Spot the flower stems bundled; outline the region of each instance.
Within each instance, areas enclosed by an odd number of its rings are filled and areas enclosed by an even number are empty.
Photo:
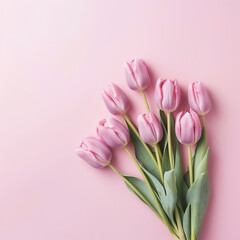
[[[96,168],[101,168],[108,166],[121,177],[129,189],[141,199],[157,216],[167,227],[174,239],[189,240],[197,240],[199,235],[210,192],[207,168],[209,150],[206,143],[206,132],[204,116],[211,110],[211,102],[207,90],[201,82],[197,82],[190,84],[188,91],[188,95],[190,110],[178,113],[174,125],[173,113],[178,107],[181,99],[180,88],[177,80],[159,79],[156,84],[155,91],[155,100],[156,104],[159,109],[159,118],[151,111],[146,97],[144,91],[151,83],[146,64],[140,59],[134,59],[129,63],[125,62],[125,74],[128,86],[133,90],[137,90],[141,92],[146,106],[146,113],[138,116],[136,127],[127,114],[129,107],[129,103],[128,98],[121,88],[113,83],[108,84],[103,90],[102,95],[104,101],[110,113],[114,115],[121,115],[125,121],[128,129],[121,123],[117,120],[111,117],[101,120],[97,127],[97,132],[98,138],[88,137],[84,139],[76,151],[79,156],[92,166]],[[142,179],[120,173],[111,163],[112,154],[111,149],[120,148],[124,149],[136,166],[142,176]],[[187,147],[189,161],[187,173],[183,174],[180,151],[180,143]],[[134,155],[127,146],[131,140],[135,150]],[[201,122],[198,115],[202,116],[202,124]],[[193,155],[192,148],[196,147]]]

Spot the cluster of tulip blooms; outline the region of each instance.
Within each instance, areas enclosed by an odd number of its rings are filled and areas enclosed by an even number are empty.
[[[155,101],[159,111],[159,118],[150,109],[144,91],[150,84],[150,78],[147,67],[143,60],[136,58],[129,63],[124,63],[127,84],[130,88],[141,92],[147,109],[146,113],[138,116],[136,127],[127,115],[129,108],[129,100],[123,90],[113,83],[108,84],[103,90],[102,97],[110,113],[114,115],[121,115],[125,121],[128,129],[116,119],[110,117],[100,121],[97,127],[97,138],[89,137],[84,138],[76,151],[77,155],[95,168],[111,167],[124,181],[128,188],[142,200],[157,216],[167,227],[174,239],[189,240],[194,240],[198,239],[210,192],[207,168],[209,149],[206,144],[206,133],[204,116],[211,110],[211,102],[207,90],[201,82],[190,83],[188,90],[188,99],[190,110],[178,113],[174,122],[172,113],[179,107],[181,93],[178,81],[166,79],[157,81],[155,89]],[[127,152],[141,174],[142,179],[120,173],[111,163],[112,154],[111,149],[122,148]],[[180,150],[180,143],[187,146],[189,162],[187,171],[183,174]],[[135,153],[134,155],[128,147],[130,140],[134,147]],[[194,154],[191,153],[194,148]]]

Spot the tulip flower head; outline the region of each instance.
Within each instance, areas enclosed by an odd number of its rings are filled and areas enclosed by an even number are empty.
[[[190,107],[200,115],[206,115],[211,109],[211,100],[207,91],[207,90],[202,82],[194,82],[190,84],[188,90],[188,100]]]
[[[151,144],[155,144],[159,142],[162,138],[163,137],[163,133],[160,121],[159,120],[156,116],[155,114],[150,111],[148,113],[141,115],[139,115],[137,119],[138,125],[139,134],[140,134],[142,140],[146,143]]]
[[[190,111],[187,111],[178,113],[177,118],[176,116],[175,127],[176,135],[178,139],[182,144],[191,145],[195,144],[200,139],[202,131],[202,126],[198,116],[197,113],[190,109]]]
[[[138,58],[134,58],[131,62],[124,62],[125,74],[127,85],[133,90],[139,90],[141,91],[145,89],[149,86],[150,82],[150,77],[148,72],[147,67],[143,60]]]
[[[91,137],[87,137],[82,140],[82,141],[79,147],[75,149],[77,155],[84,160],[90,165],[95,168],[102,168],[108,165],[111,161],[112,155],[111,151],[108,146],[106,146],[103,142],[96,138]]]
[[[129,101],[126,95],[120,87],[113,83],[109,83],[103,90],[102,93],[102,97],[105,103],[105,104],[111,114],[116,115],[124,114],[128,111],[129,107]]]
[[[158,79],[155,89],[155,101],[157,106],[166,113],[172,112],[176,110],[179,104],[181,95],[180,88],[177,80],[173,80],[165,79],[164,80]]]
[[[97,133],[100,139],[108,145],[109,147],[114,148],[121,148],[125,147],[128,143],[130,139],[129,133],[125,126],[124,126],[117,120],[113,118],[107,118],[100,121],[97,127]]]

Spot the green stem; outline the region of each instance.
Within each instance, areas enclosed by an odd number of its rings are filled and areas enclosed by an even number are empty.
[[[193,173],[192,158],[191,147],[192,146],[188,145],[188,149],[189,163],[189,168],[190,182],[190,188],[193,183]]]
[[[122,115],[125,120],[136,135],[142,143],[146,150],[149,154],[153,161],[156,166],[157,166],[156,160],[153,154],[146,143],[144,142],[143,142],[137,129],[128,117],[128,116],[124,114]]]
[[[162,154],[158,144],[155,144],[155,150],[158,166],[158,167],[161,179],[161,182],[164,186],[164,178],[162,166],[160,159],[161,158],[162,160]]]
[[[141,90],[142,95],[144,100],[145,105],[148,111],[150,110],[150,109],[146,96],[144,92],[144,90]]]
[[[149,206],[158,217],[161,221],[162,219],[162,218],[159,213],[154,209],[156,208],[153,208],[147,199],[137,190],[133,184],[118,171],[112,164],[108,164],[109,167],[122,178],[127,185],[129,185],[136,194],[143,202]]]
[[[196,236],[194,230],[192,222],[191,224],[191,240],[196,240]]]
[[[202,120],[203,129],[204,128],[206,128],[205,116],[203,116],[205,115],[201,116]]]
[[[167,113],[167,120],[168,136],[168,149],[169,153],[170,165],[171,169],[174,169],[173,159],[172,150],[171,135],[171,113]]]
[[[190,183],[190,187],[192,186],[193,182],[193,176],[194,178],[193,173],[192,158],[191,147],[192,146],[188,145],[188,149],[189,161],[189,169]],[[196,238],[196,237],[193,226],[192,219],[192,215],[191,217],[191,240],[195,240]]]
[[[182,223],[179,212],[177,206],[175,208],[174,214],[175,212],[175,217],[177,222],[178,228],[178,236],[179,236],[181,240],[186,240],[185,235],[183,228]]]
[[[171,226],[163,209],[156,196],[145,174],[141,168],[139,163],[135,157],[133,155],[130,150],[126,147],[124,148],[127,153],[128,153],[130,157],[133,161],[140,172],[146,183],[156,204],[163,219],[163,221],[168,228],[171,233],[174,233],[174,231]]]

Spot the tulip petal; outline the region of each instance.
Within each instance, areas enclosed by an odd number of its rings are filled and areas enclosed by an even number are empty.
[[[112,114],[116,115],[120,114],[124,114],[128,111],[129,107],[129,103],[128,99],[126,95],[120,87],[113,83],[109,83],[103,90],[102,92],[102,96],[105,103],[108,109]]]
[[[139,88],[138,84],[137,83],[132,69],[130,64],[126,62],[124,62],[125,74],[126,81],[129,88],[133,90],[138,90]]]
[[[95,156],[92,152],[83,150],[81,147],[75,149],[76,154],[90,165],[95,168],[102,168],[106,166],[106,164],[105,163],[101,163]]]
[[[133,70],[136,82],[140,89],[143,90],[147,88],[149,86],[150,82],[150,77],[148,72],[147,67],[143,60],[136,58],[134,61],[134,66]]]
[[[199,82],[197,85],[197,89],[195,93],[197,97],[197,100],[199,108],[202,113],[202,115],[204,115],[208,113],[210,111],[211,107],[211,101],[207,91],[203,84],[204,83]]]
[[[101,162],[106,164],[106,165],[111,162],[110,161],[112,156],[112,154],[109,148],[103,143],[100,140],[90,137],[86,138],[84,138],[82,142],[88,147],[88,151],[93,152],[97,159]]]
[[[199,138],[200,139],[202,132],[202,126],[199,118],[196,112],[191,109],[190,110],[190,114],[193,120],[194,124],[194,143],[198,142]]]
[[[181,120],[183,113],[183,111],[182,111],[178,113],[176,117],[175,124],[175,128],[176,136],[181,143],[182,143],[181,134]]]
[[[180,122],[181,126],[181,142],[185,144],[189,145],[193,144],[195,139],[194,138],[194,123],[192,118],[189,112],[186,112],[181,118]]]
[[[144,115],[139,115],[137,119],[138,123],[138,125],[139,133],[143,141],[149,144],[151,144],[155,142],[156,141],[152,128],[149,123],[146,119]]]
[[[163,97],[162,92],[162,85],[165,81],[166,80],[161,80],[160,77],[157,81],[155,88],[155,92],[154,96],[155,98],[155,102],[158,108],[162,110],[164,110],[162,106],[162,101]]]
[[[171,80],[166,80],[164,84],[162,86],[163,98],[162,102],[162,106],[164,110],[170,112],[174,110],[176,105],[176,100],[175,89],[173,84]]]

